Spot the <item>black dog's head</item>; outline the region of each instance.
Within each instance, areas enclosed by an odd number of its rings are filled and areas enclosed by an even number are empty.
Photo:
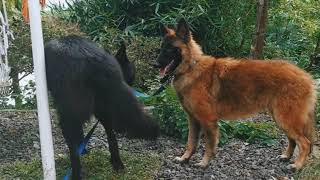
[[[134,63],[129,61],[128,57],[127,56],[126,50],[126,46],[125,42],[122,42],[120,48],[116,54],[115,57],[118,61],[121,67],[123,74],[124,78],[128,85],[132,86],[135,78],[135,74],[136,70]]]
[[[173,72],[182,62],[182,55],[183,51],[187,48],[187,46],[190,41],[191,34],[190,33],[189,28],[186,21],[183,19],[181,19],[178,24],[177,30],[175,30],[165,27],[162,29],[163,35],[160,53],[153,67],[160,68],[160,74],[163,76]]]

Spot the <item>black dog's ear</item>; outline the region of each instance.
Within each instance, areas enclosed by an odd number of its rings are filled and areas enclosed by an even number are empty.
[[[186,43],[188,43],[190,40],[190,34],[189,27],[187,23],[184,18],[183,18],[179,20],[176,33],[178,37],[179,37]]]
[[[160,24],[160,32],[161,36],[164,36],[170,33],[170,28],[169,28],[165,25],[161,23]]]
[[[115,56],[118,61],[121,62],[129,62],[128,57],[127,59],[126,48],[126,43],[125,41],[121,41],[121,43],[120,47]]]

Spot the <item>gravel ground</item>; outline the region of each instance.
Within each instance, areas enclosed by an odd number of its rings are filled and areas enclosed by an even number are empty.
[[[286,177],[291,178],[294,174],[285,168],[290,162],[280,162],[277,157],[280,155],[287,142],[283,135],[274,145],[269,147],[258,144],[248,144],[238,139],[232,139],[225,145],[218,148],[218,153],[211,163],[208,169],[204,170],[192,167],[196,162],[200,161],[203,151],[202,141],[197,153],[191,159],[189,163],[185,164],[178,164],[173,161],[174,157],[182,154],[184,149],[184,144],[174,139],[166,137],[160,137],[158,141],[153,141],[135,140],[129,139],[119,136],[119,149],[131,152],[148,153],[159,154],[163,160],[163,165],[154,179],[249,179],[265,179],[282,178]],[[40,146],[37,127],[36,113],[32,111],[27,112],[0,112],[0,163],[8,163],[17,160],[31,160],[29,159],[40,157]],[[54,141],[55,155],[58,156],[68,153],[67,148],[61,135],[61,132],[56,122],[56,116],[52,112]],[[94,148],[105,148],[107,145],[106,136],[101,125],[99,125],[90,142],[89,149]],[[250,120],[259,119],[269,119],[268,115],[262,114],[258,117],[251,118]],[[93,121],[87,125],[89,129],[95,121]]]

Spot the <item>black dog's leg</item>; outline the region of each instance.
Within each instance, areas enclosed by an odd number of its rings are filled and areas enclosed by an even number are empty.
[[[70,157],[72,170],[72,180],[80,180],[81,178],[81,168],[80,157],[77,151],[83,137],[83,130],[81,125],[79,124],[73,124],[72,126],[71,122],[63,121],[62,120],[61,126],[63,135],[66,141],[69,148]]]
[[[70,156],[72,171],[72,180],[77,180],[81,179],[81,168],[80,157],[77,152],[77,150],[78,144],[74,144],[70,146],[69,145]]]
[[[119,171],[124,169],[124,166],[122,162],[119,154],[118,143],[115,135],[111,128],[107,129],[106,130],[106,131],[108,139],[109,149],[111,156],[111,162],[114,170]]]
[[[123,170],[124,168],[124,166],[122,162],[119,154],[118,143],[116,137],[116,136],[113,131],[111,127],[111,124],[107,124],[104,122],[100,121],[104,127],[106,131],[109,148],[109,151],[111,155],[111,159],[110,160],[114,170],[117,171]]]

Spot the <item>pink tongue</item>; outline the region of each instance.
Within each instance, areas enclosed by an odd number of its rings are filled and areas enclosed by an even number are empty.
[[[165,76],[166,70],[166,68],[161,68],[160,71],[160,75],[161,77]]]
[[[162,76],[162,77],[166,75],[169,70],[169,68],[173,62],[172,60],[165,68],[161,68],[160,71],[160,76]]]
[[[160,69],[160,76],[162,77],[166,75],[168,71],[169,67],[169,65],[164,68]]]

